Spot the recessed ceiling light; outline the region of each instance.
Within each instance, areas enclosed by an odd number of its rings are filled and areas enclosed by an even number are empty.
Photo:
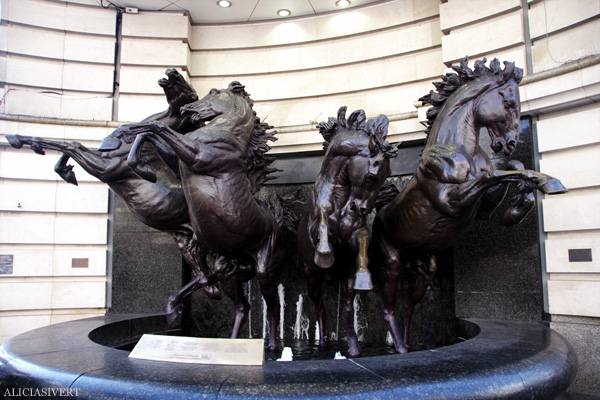
[[[338,0],[336,3],[337,6],[343,8],[347,7],[352,3],[348,0]]]
[[[282,17],[286,17],[291,15],[291,11],[287,9],[281,9],[277,11],[277,14]]]
[[[217,0],[217,5],[218,5],[223,8],[227,8],[231,6],[233,4],[229,1],[225,0],[219,0],[218,2]]]

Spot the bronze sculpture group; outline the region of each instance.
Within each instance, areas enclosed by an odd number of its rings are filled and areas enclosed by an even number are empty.
[[[345,106],[339,109],[338,116],[318,125],[326,150],[321,170],[314,185],[308,211],[297,228],[299,264],[305,278],[309,297],[315,304],[319,330],[319,348],[326,348],[325,309],[321,296],[322,281],[333,278],[342,282],[349,357],[361,355],[354,326],[353,300],[357,290],[372,289],[369,268],[383,276],[383,317],[398,353],[407,353],[411,316],[436,272],[436,253],[453,245],[460,233],[476,218],[487,218],[503,199],[511,182],[518,184],[519,193],[502,220],[507,226],[521,221],[534,206],[533,190],[551,194],[567,191],[557,179],[523,167],[517,159],[509,162],[507,170],[495,170],[478,141],[483,127],[490,135],[493,151],[511,154],[519,139],[520,108],[518,87],[523,71],[507,62],[503,70],[495,59],[486,67],[484,58],[471,69],[465,59],[435,85],[437,89],[419,100],[432,106],[428,112],[427,141],[416,173],[400,194],[385,180],[391,175],[390,159],[397,155],[397,148],[386,141],[389,120],[383,115],[368,121],[363,110],[354,111],[347,119]],[[282,228],[294,229],[295,217],[290,207],[295,197],[275,197],[261,203],[254,195],[276,170],[269,167],[272,159],[265,156],[275,135],[253,110],[253,101],[240,83],[235,81],[225,89],[213,89],[200,100],[191,86],[174,70],[167,70],[167,79],[160,80],[170,108],[137,124],[123,125],[104,139],[98,150],[90,150],[76,142],[66,143],[16,135],[5,135],[15,149],[27,145],[41,155],[46,148],[64,153],[54,169],[66,182],[78,184],[68,158],[76,160],[85,170],[110,186],[138,219],[149,226],[171,233],[194,277],[168,300],[167,315],[171,319],[181,310],[183,297],[201,288],[212,299],[224,292],[235,304],[235,320],[231,337],[237,337],[246,321],[250,307],[241,284],[255,276],[266,304],[269,324],[269,349],[275,350],[280,306],[276,289],[283,267]],[[409,294],[401,311],[402,333],[395,315],[399,279],[408,280]],[[366,217],[377,207],[371,233]]]

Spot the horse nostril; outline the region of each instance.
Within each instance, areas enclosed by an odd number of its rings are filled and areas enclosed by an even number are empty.
[[[509,140],[507,144],[507,148],[511,151],[513,151],[516,147],[517,144],[515,140]]]

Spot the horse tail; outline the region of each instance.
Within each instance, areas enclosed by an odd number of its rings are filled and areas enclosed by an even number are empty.
[[[262,208],[266,210],[275,220],[277,224],[280,228],[284,228],[289,231],[295,233],[299,222],[300,218],[294,210],[294,205],[304,204],[299,198],[300,189],[293,194],[286,196],[281,196],[277,194],[272,194],[265,200],[260,203]]]
[[[382,186],[379,192],[375,202],[375,207],[378,212],[382,208],[389,203],[396,197],[397,197],[400,192],[398,188],[390,181],[386,181]]]

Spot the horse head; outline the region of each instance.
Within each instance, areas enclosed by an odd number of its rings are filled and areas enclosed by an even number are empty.
[[[517,83],[512,79],[507,82],[487,92],[477,100],[477,104],[475,112],[475,120],[478,125],[486,128],[491,138],[491,146],[494,152],[498,153],[503,150],[505,155],[510,155],[515,149],[519,138],[520,126],[520,108],[519,91]]]
[[[195,91],[184,78],[176,69],[167,69],[165,73],[167,77],[159,80],[158,83],[163,89],[170,107],[171,111],[179,114],[180,108],[186,104],[196,101],[198,97]]]
[[[419,99],[424,104],[429,104],[433,106],[427,112],[428,123],[427,134],[433,134],[432,140],[441,140],[446,135],[446,139],[454,142],[462,140],[454,136],[456,132],[456,125],[464,123],[472,127],[471,131],[478,135],[480,128],[485,127],[490,135],[492,143],[491,147],[496,152],[504,151],[506,155],[511,154],[516,147],[519,137],[520,104],[518,86],[523,74],[522,69],[515,67],[514,63],[504,62],[505,68],[501,69],[500,62],[496,59],[491,61],[488,68],[485,64],[487,59],[477,60],[474,65],[474,69],[468,68],[468,57],[460,59],[460,65],[452,67],[456,73],[449,73],[442,77],[442,82],[434,82],[437,92],[433,91]],[[460,131],[464,134],[469,131],[468,126],[464,126]],[[467,109],[473,112],[470,114],[458,112]],[[462,121],[454,120],[461,115]],[[444,120],[448,126],[443,127]]]
[[[208,94],[201,99],[181,107],[181,112],[183,116],[187,115],[191,118],[192,122],[199,126],[203,123],[210,125],[214,125],[218,124],[238,128],[231,131],[235,134],[240,135],[245,133],[249,136],[252,132],[254,125],[254,113],[252,109],[253,102],[245,91],[243,85],[236,81],[230,83],[227,89],[211,89]],[[241,128],[250,128],[248,129],[239,129]]]

